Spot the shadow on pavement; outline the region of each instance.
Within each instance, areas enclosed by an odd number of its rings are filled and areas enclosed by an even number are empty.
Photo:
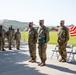
[[[73,74],[76,74],[76,71],[71,70],[67,68],[59,66],[47,64],[46,66],[51,68],[56,69],[61,71],[66,72]]]
[[[1,51],[0,54],[0,63],[3,62],[19,62],[28,60],[30,57],[27,55],[22,53],[27,51],[25,50],[10,50],[8,51],[4,51],[6,52]]]
[[[35,69],[37,68],[29,67],[28,64],[26,64],[26,61],[24,65],[23,63],[22,65],[23,60],[24,61],[30,60],[29,59],[31,58],[26,54],[23,53],[27,51],[21,50],[18,51],[14,50],[10,50],[12,51],[8,51],[2,52],[1,50],[0,55],[0,75],[47,75],[42,73],[41,73],[37,70]],[[29,62],[28,61],[28,63],[29,63]]]
[[[76,65],[76,61],[71,61],[66,63],[71,64]]]

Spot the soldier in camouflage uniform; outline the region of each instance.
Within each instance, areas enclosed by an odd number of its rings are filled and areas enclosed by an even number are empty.
[[[11,28],[9,26],[9,29],[6,33],[8,41],[9,50],[13,50],[11,48],[12,43],[12,39],[13,35]]]
[[[21,33],[20,34],[19,29],[17,29],[17,32],[15,34],[16,45],[16,49],[19,50],[20,50],[20,47],[19,49],[20,45]]]
[[[36,62],[36,48],[37,36],[37,32],[35,28],[33,26],[33,22],[29,22],[29,29],[30,27],[28,40],[29,51],[31,59],[31,60],[28,61],[32,63]]]
[[[2,51],[5,51],[4,47],[4,43],[5,35],[5,31],[6,30],[2,29],[2,24],[0,27],[0,51],[2,48]]]
[[[15,46],[15,31],[16,30],[12,29],[12,45]]]
[[[63,19],[60,23],[60,27],[61,26],[58,32],[58,41],[57,39],[58,43],[58,47],[59,53],[61,56],[61,60],[60,58],[59,62],[66,62],[66,56],[67,58],[66,50],[66,46],[69,39],[69,32],[68,28],[64,26],[64,21]]]
[[[12,29],[12,33],[13,37],[12,39],[16,38],[15,37],[15,33],[14,29]]]
[[[40,20],[39,23],[40,24],[40,28],[38,30],[38,44],[40,45],[38,45],[40,60],[41,58],[41,63],[37,65],[40,66],[45,66],[46,57],[46,53],[47,43],[49,40],[49,32],[46,26],[44,26],[44,20]]]

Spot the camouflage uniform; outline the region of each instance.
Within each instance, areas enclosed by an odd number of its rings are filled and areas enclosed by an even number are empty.
[[[66,48],[67,42],[69,39],[69,31],[67,27],[63,26],[61,26],[58,32],[58,41],[57,39],[58,43],[58,49],[61,56],[61,58],[60,62],[64,59],[66,62],[66,56],[67,56],[66,52]]]
[[[36,60],[36,48],[37,36],[37,32],[35,28],[33,26],[29,31],[28,43],[30,56],[32,59],[32,60]]]
[[[38,44],[39,54],[40,58],[42,63],[45,63],[46,59],[46,51],[47,45],[46,46],[45,43],[47,44],[48,40],[49,42],[49,32],[47,28],[48,27],[42,26],[43,27],[39,28],[38,33],[38,42],[39,46]],[[43,43],[42,40],[40,39],[44,38],[44,39]],[[40,63],[39,65],[41,65]]]
[[[18,30],[15,34],[16,46],[16,47],[19,51],[20,49],[19,50],[20,45],[21,33],[20,34],[19,29],[16,30]]]
[[[13,28],[12,30],[12,44],[14,47],[15,43],[15,32]]]
[[[4,44],[5,34],[5,30],[4,29],[0,29],[0,50],[3,49],[1,50],[5,51],[4,48]]]
[[[2,29],[2,50],[4,50],[4,46],[5,42],[4,43],[5,37],[5,31],[6,30]]]
[[[6,32],[8,41],[9,50],[13,50],[11,48],[12,43],[12,39],[13,35],[11,28],[8,28],[10,29]]]

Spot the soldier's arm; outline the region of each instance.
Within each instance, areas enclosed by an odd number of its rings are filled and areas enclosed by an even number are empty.
[[[46,27],[45,32],[45,42],[47,43],[49,40],[49,31]]]
[[[35,32],[35,36],[34,34],[35,40],[36,43],[37,41],[38,34],[36,29]]]
[[[63,29],[65,30],[62,30],[61,36],[60,40],[61,38],[61,41],[66,42],[69,40],[69,32],[67,28]]]
[[[16,40],[16,33],[15,31],[15,35],[14,39]]]
[[[21,32],[20,34],[20,40],[21,38]]]
[[[67,27],[66,32],[66,36],[65,41],[67,42],[69,39],[69,29]]]
[[[6,38],[6,31],[4,29],[4,38]]]

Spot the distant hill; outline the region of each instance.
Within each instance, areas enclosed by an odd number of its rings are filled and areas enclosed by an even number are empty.
[[[7,30],[11,25],[14,29],[20,28],[18,29],[23,30],[28,26],[28,22],[22,22],[14,20],[10,20],[4,19],[5,20],[0,20],[0,25],[3,25],[3,28]]]

